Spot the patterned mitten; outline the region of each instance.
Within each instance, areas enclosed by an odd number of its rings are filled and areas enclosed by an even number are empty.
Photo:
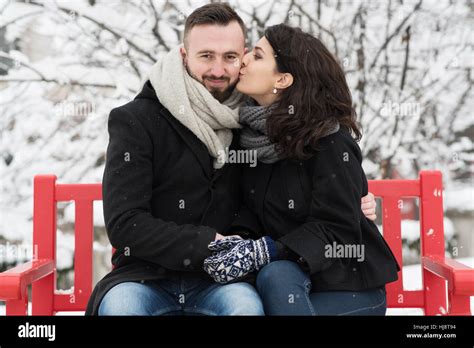
[[[243,277],[250,273],[257,271],[270,262],[276,260],[276,250],[274,242],[270,237],[267,236],[255,241],[250,239],[245,240],[241,240],[230,249],[217,251],[211,256],[205,259],[203,269],[217,282],[223,284]]]

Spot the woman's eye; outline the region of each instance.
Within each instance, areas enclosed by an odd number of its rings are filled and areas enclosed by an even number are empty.
[[[260,56],[256,54],[253,55],[256,60],[261,59],[261,56]]]

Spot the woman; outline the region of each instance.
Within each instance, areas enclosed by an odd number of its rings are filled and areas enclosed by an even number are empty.
[[[240,111],[240,121],[243,126],[240,143],[243,148],[257,153],[258,166],[244,168],[242,189],[245,206],[234,224],[234,231],[239,230],[261,238],[256,240],[229,238],[211,243],[210,248],[216,252],[204,262],[204,268],[216,281],[225,283],[258,271],[256,284],[267,315],[384,315],[386,310],[385,284],[397,280],[398,264],[375,224],[363,215],[360,208],[360,200],[368,191],[367,179],[361,166],[361,152],[356,142],[361,136],[347,83],[342,69],[321,41],[298,29],[281,24],[267,29],[253,50],[244,57],[237,89],[250,97],[250,101]]]

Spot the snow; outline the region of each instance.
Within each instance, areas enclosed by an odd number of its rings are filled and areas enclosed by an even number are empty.
[[[418,290],[422,289],[422,284],[421,275],[422,269],[421,264],[414,265],[404,266],[402,270],[403,274],[403,282],[404,290]],[[387,315],[424,315],[423,310],[419,308],[387,308]],[[474,268],[474,256],[469,258],[464,258],[456,259],[456,261],[464,264],[469,267]],[[474,315],[474,296],[470,297],[471,310],[471,314]]]
[[[74,235],[64,233],[60,230],[58,230],[57,237],[56,265],[58,270],[68,269],[73,266],[74,244]]]
[[[402,239],[406,240],[410,243],[416,241],[420,239],[420,220],[403,219],[401,222],[401,229]],[[452,221],[448,218],[444,216],[444,236],[446,240],[451,239],[454,234],[454,227]],[[383,226],[378,226],[379,230],[383,233]],[[436,231],[427,231],[428,235],[432,234]]]
[[[12,208],[3,210],[1,214],[0,225],[0,236],[2,236],[7,240],[13,242],[21,242],[24,244],[32,244],[32,223],[27,217],[31,215],[31,208],[27,207],[22,208],[24,209],[12,209]]]
[[[102,201],[94,201],[93,206],[93,225],[96,226],[104,226],[103,209],[103,205]],[[71,201],[71,203],[67,205],[64,209],[64,211],[63,222],[67,222],[74,223],[75,219],[75,206]]]
[[[449,189],[445,190],[443,200],[444,198],[444,206],[446,210],[453,210],[469,212],[474,212],[474,185],[458,185],[452,185]]]

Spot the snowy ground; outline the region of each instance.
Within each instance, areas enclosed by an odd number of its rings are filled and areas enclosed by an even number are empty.
[[[405,290],[418,290],[422,288],[421,279],[421,265],[417,264],[403,267],[404,286]],[[423,315],[423,310],[418,308],[410,308],[406,309],[394,308],[389,308],[387,311],[387,315],[391,316],[395,316],[399,315],[404,316]],[[458,259],[456,260],[470,267],[474,267],[474,257],[472,258],[467,258]],[[83,315],[85,312],[58,312],[58,315],[68,316],[73,315]],[[3,303],[0,306],[0,316],[5,314],[5,307]],[[474,313],[474,296],[471,296],[471,313]]]
[[[421,274],[421,269],[422,269],[420,264],[415,264],[417,265],[412,265],[403,267],[404,289],[407,290],[418,290],[422,289]],[[422,308],[409,308],[405,309],[395,308],[389,308],[387,311],[387,315],[424,315]],[[474,268],[474,257],[472,258],[464,258],[456,259],[456,261],[460,262],[470,267]],[[474,296],[471,296],[471,314],[474,313]]]

